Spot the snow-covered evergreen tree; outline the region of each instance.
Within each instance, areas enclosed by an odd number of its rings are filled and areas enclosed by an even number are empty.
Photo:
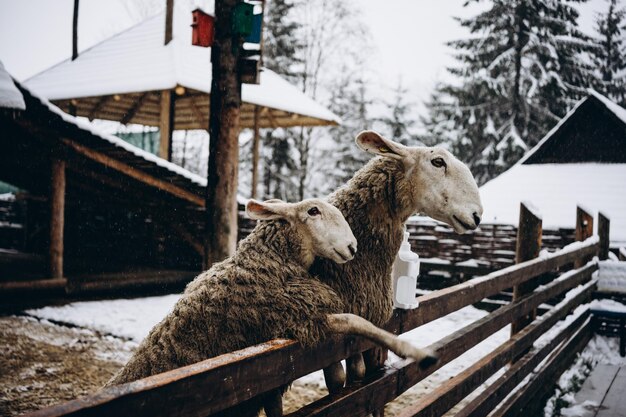
[[[431,140],[445,128],[452,129],[450,147],[474,169],[482,182],[514,163],[530,147],[537,143],[541,138],[584,94],[594,77],[593,68],[589,60],[581,59],[583,53],[589,53],[595,45],[577,27],[578,10],[573,5],[586,0],[536,0],[532,1],[510,0],[492,0],[488,9],[471,18],[457,20],[473,34],[470,38],[452,42],[448,45],[455,48],[458,65],[448,70],[462,81],[460,85],[441,85],[437,91],[439,103],[429,102],[430,114],[425,123]]]
[[[618,4],[617,0],[608,0],[609,6],[605,14],[599,13],[596,17],[596,30],[598,38],[598,46],[595,51],[594,60],[598,68],[600,75],[600,79],[596,86],[597,90],[617,102],[622,106],[626,105],[626,46],[624,40],[626,33],[626,8],[620,8]]]
[[[331,141],[327,148],[320,151],[320,160],[324,162],[320,167],[320,172],[325,180],[317,182],[317,186],[311,191],[318,195],[323,195],[332,191],[349,180],[357,170],[361,168],[370,158],[368,154],[359,149],[354,142],[355,135],[362,130],[371,128],[373,121],[370,114],[370,108],[374,101],[369,97],[368,82],[361,71],[354,73],[344,66],[334,85],[329,103],[329,109],[342,119],[342,124],[328,129]]]
[[[298,79],[302,62],[300,56],[301,44],[297,35],[300,26],[294,18],[294,9],[298,5],[291,0],[270,0],[266,3],[264,28],[263,65],[282,76],[294,82]],[[286,200],[297,200],[297,166],[295,162],[296,155],[293,138],[298,133],[296,129],[279,129],[274,131],[269,130],[264,133],[261,150],[261,156],[262,188],[259,186],[259,194],[267,198],[280,198]]]
[[[393,140],[409,146],[414,146],[419,142],[412,130],[416,122],[412,117],[412,104],[406,101],[408,95],[408,89],[403,86],[401,79],[398,79],[398,83],[394,90],[392,101],[384,103],[389,114],[379,118],[379,122],[381,122],[385,133],[389,138]]]

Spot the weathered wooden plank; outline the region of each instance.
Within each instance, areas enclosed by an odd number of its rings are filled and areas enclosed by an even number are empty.
[[[521,202],[516,249],[516,255],[515,262],[518,264],[538,257],[541,249],[542,233],[542,219],[537,215],[525,204]],[[516,300],[532,292],[537,285],[535,278],[517,285],[513,289],[513,300]],[[515,334],[535,319],[537,310],[533,310],[526,315],[513,322],[511,329],[511,335]]]
[[[469,403],[456,413],[454,417],[473,417],[486,416],[499,403],[504,400],[514,387],[518,385],[528,374],[540,364],[542,360],[564,340],[572,335],[589,317],[589,310],[587,310],[571,323],[553,339],[540,348],[531,351],[514,364],[501,376]]]
[[[49,253],[50,277],[56,279],[63,278],[64,233],[65,207],[66,181],[66,166],[65,161],[53,158],[51,167],[52,169],[51,175],[50,198],[50,240]]]
[[[598,249],[597,238],[593,237],[573,248],[566,248],[554,253],[550,258],[538,258],[502,269],[481,277],[474,278],[463,283],[434,292],[418,298],[420,307],[413,310],[403,310],[399,315],[398,319],[402,321],[401,333],[405,332],[453,312],[470,304],[476,303],[484,298],[553,270],[564,265],[571,263],[579,257],[589,257],[596,254]]]
[[[610,218],[601,212],[599,212],[598,217],[598,225],[599,247],[599,255],[600,260],[604,260],[608,259],[609,254],[610,236]]]
[[[577,402],[581,403],[586,401],[590,401],[598,405],[601,405],[619,370],[619,366],[612,365],[598,364],[585,381],[581,389],[576,395]],[[590,416],[595,416],[595,410],[592,414],[590,411]]]
[[[617,373],[601,404],[601,406],[596,416],[599,417],[626,417],[626,367],[622,366]]]
[[[494,411],[491,415],[493,417],[510,417],[519,416],[523,409],[531,401],[540,399],[549,391],[547,388],[553,386],[556,381],[563,371],[570,366],[577,353],[581,351],[588,343],[592,335],[592,330],[591,325],[589,322],[571,338],[552,353],[539,371],[535,372],[528,382],[522,387],[506,399],[503,404]],[[542,395],[536,395],[541,391]]]
[[[160,138],[158,156],[171,162],[171,157],[172,147],[171,143],[174,124],[174,103],[175,97],[171,90],[163,90],[161,93],[159,128],[160,134]]]
[[[583,241],[587,239],[593,235],[593,216],[583,208],[578,206],[576,212],[576,226],[575,237],[576,241]],[[581,257],[575,261],[574,266],[577,268],[581,266],[586,263],[587,259]]]
[[[442,384],[423,398],[414,406],[408,407],[400,413],[400,417],[423,417],[428,416],[433,417],[441,415],[450,409],[462,399],[469,394],[498,370],[527,349],[532,346],[533,342],[580,303],[580,298],[577,303],[566,302],[545,315],[541,320],[529,325],[513,336],[506,342],[489,354],[456,376]],[[575,321],[579,327],[589,316],[588,310],[584,315],[584,319],[579,318]],[[589,293],[596,283],[592,282],[587,285]],[[577,328],[573,327],[572,333]],[[561,340],[565,338],[564,334]]]
[[[105,389],[93,395],[41,410],[30,415],[35,416],[145,415],[158,416],[205,416],[225,409],[290,382],[301,376],[322,368],[360,351],[373,347],[371,342],[356,337],[338,338],[328,340],[315,348],[302,349],[295,341],[275,340],[127,384]]]

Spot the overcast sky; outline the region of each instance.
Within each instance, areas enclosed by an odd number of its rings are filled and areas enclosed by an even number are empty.
[[[464,0],[356,0],[355,4],[361,6],[363,20],[370,30],[375,49],[371,58],[378,83],[372,87],[383,95],[397,84],[398,77],[402,77],[404,85],[409,88],[416,104],[427,98],[435,82],[446,79],[445,67],[453,63],[449,50],[443,45],[447,41],[464,37],[467,33],[453,20],[452,16],[469,16],[475,14],[479,6],[463,7]],[[19,80],[23,80],[71,56],[71,25],[73,0],[0,0],[0,59],[11,74]],[[123,0],[80,0],[79,33],[79,51],[133,24]],[[581,14],[580,23],[584,31],[592,32],[594,12],[607,8],[606,0],[592,0],[580,7]]]

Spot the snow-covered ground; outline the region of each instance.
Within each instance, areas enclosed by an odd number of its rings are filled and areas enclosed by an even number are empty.
[[[172,294],[163,296],[128,299],[124,299],[97,301],[77,302],[58,307],[46,307],[38,309],[27,310],[26,314],[42,319],[65,324],[69,324],[93,330],[102,333],[134,341],[139,343],[148,335],[149,331],[169,313],[181,294]]]

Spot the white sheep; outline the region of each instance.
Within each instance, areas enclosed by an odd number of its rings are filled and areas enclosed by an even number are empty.
[[[352,262],[340,265],[320,259],[315,262],[310,271],[335,290],[343,300],[348,312],[361,316],[377,326],[382,326],[391,318],[393,306],[391,272],[393,263],[403,238],[404,225],[408,218],[417,213],[425,215],[449,224],[460,234],[479,226],[483,211],[477,185],[469,169],[445,149],[437,147],[408,147],[384,138],[374,131],[363,131],[356,138],[357,145],[367,152],[378,155],[357,172],[349,182],[329,196],[328,201],[341,210],[358,241],[359,251]],[[341,375],[340,364],[336,364],[326,370],[328,387],[333,390],[343,385],[343,381],[338,378],[329,378],[328,375]],[[355,380],[361,378],[365,371],[362,357],[358,355],[348,361],[349,368],[353,371]]]

